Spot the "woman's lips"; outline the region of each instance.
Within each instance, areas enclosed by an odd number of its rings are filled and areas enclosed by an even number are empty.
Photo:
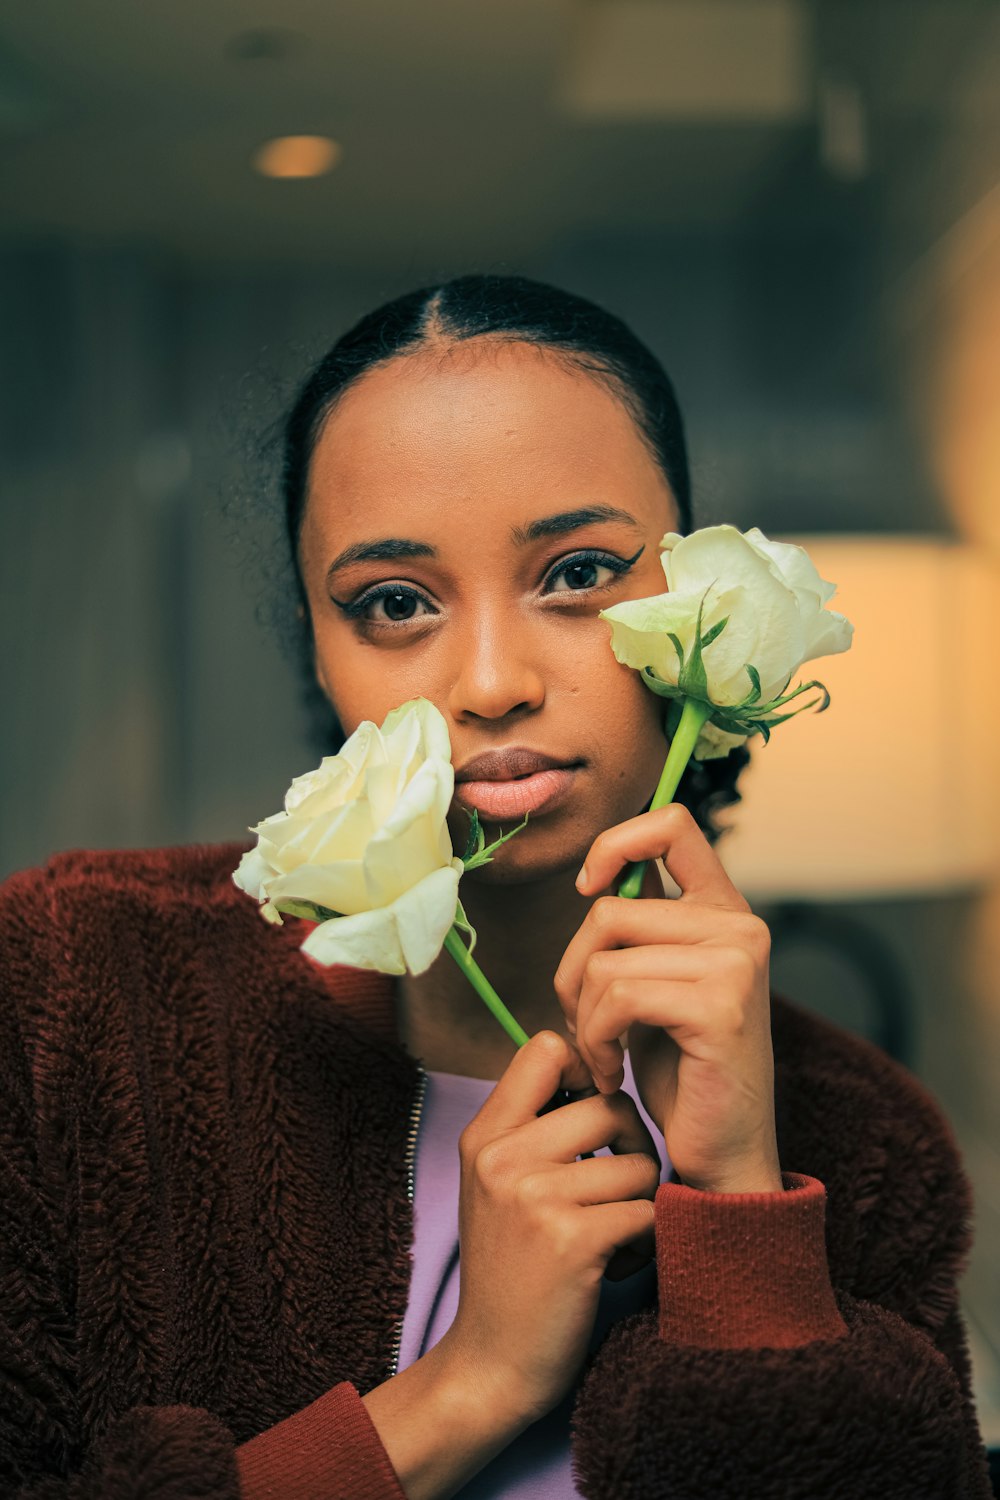
[[[455,785],[455,800],[470,810],[475,809],[481,814],[493,819],[521,817],[526,813],[536,813],[549,810],[563,802],[569,796],[578,767],[568,766],[543,770],[517,779],[473,781],[462,781]]]

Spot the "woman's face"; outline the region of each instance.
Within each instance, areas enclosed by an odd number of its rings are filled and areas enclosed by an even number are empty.
[[[612,656],[609,627],[597,613],[616,602],[664,591],[657,543],[679,520],[667,483],[622,404],[602,384],[535,345],[484,338],[395,359],[363,376],[329,416],[314,450],[299,548],[316,646],[316,674],[346,733],[413,697],[428,698],[446,718],[459,783],[448,819],[454,846],[463,849],[469,826],[468,803],[477,799],[488,840],[522,820],[510,810],[520,796],[548,799],[532,811],[526,828],[474,877],[485,882],[536,879],[579,866],[598,832],[640,812],[655,788],[666,752],[662,702]],[[516,747],[543,753],[564,769],[506,791],[461,784],[463,769],[475,756]]]

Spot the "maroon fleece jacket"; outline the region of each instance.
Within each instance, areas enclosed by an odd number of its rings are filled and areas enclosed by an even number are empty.
[[[388,1378],[408,1291],[412,1221],[407,1159],[421,1069],[396,1038],[390,979],[356,970],[323,970],[300,953],[301,924],[270,925],[231,880],[243,843],[110,852],[69,851],[0,884],[0,1494],[13,1500],[399,1500],[403,1493],[360,1396]],[[872,1046],[773,995],[776,1109],[784,1193],[719,1195],[666,1183],[655,1197],[659,1306],[615,1325],[585,1370],[572,1417],[577,1487],[590,1500],[897,1500],[986,1500],[990,1493],[955,1285],[970,1243],[971,1193],[948,1122],[921,1084]]]

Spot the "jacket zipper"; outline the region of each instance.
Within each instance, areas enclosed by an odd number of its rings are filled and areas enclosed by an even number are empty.
[[[422,1110],[427,1089],[428,1079],[426,1071],[418,1065],[418,1082],[412,1107],[406,1145],[405,1163],[408,1201],[412,1205],[414,1201],[415,1189],[415,1169],[416,1153]],[[389,1378],[393,1377],[397,1374],[405,1315],[405,1311],[398,1322],[393,1341]]]

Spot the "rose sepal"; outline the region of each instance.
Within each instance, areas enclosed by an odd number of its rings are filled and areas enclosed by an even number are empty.
[[[498,848],[523,829],[527,825],[530,814],[526,813],[523,822],[506,834],[502,835],[487,847],[485,843],[485,836],[480,823],[477,809],[473,809],[471,816],[470,832],[462,859],[465,871],[474,870],[492,861],[493,855]]]

